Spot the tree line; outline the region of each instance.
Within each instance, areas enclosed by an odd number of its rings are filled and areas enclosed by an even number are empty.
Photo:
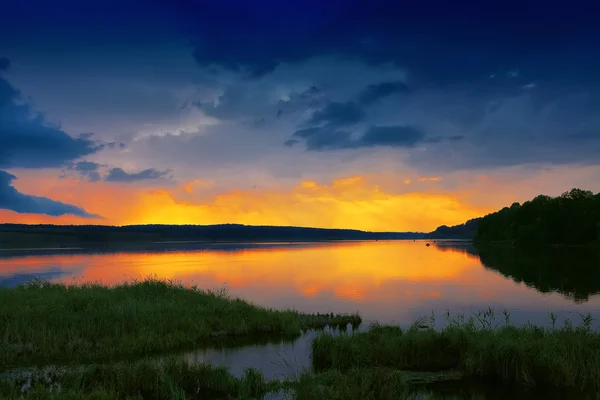
[[[521,245],[582,245],[600,242],[600,193],[596,194],[592,192],[575,188],[556,197],[540,195],[531,200],[521,204],[517,202],[496,212],[487,215],[479,220],[475,232],[474,241],[481,243],[506,241]]]

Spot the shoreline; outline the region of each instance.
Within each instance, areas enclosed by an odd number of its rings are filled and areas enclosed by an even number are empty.
[[[6,322],[6,329],[0,337],[0,397],[31,391],[33,398],[49,399],[57,384],[77,398],[124,398],[124,394],[146,393],[145,398],[174,398],[171,389],[185,394],[186,398],[198,398],[199,393],[229,398],[248,393],[259,399],[267,393],[286,390],[301,399],[323,399],[341,393],[348,399],[373,398],[384,387],[391,398],[412,400],[423,385],[449,380],[490,379],[508,384],[547,385],[567,390],[588,392],[600,390],[600,331],[591,330],[591,315],[583,316],[580,324],[567,323],[550,328],[511,325],[509,312],[497,313],[492,309],[469,316],[445,314],[445,328],[435,329],[435,316],[416,320],[410,328],[373,323],[367,330],[354,330],[363,323],[359,314],[304,314],[294,310],[275,310],[230,297],[224,292],[205,291],[181,286],[172,282],[148,279],[110,287],[95,284],[67,285],[38,281],[9,289],[0,287],[0,318]],[[347,328],[350,324],[354,328],[348,333],[319,332],[309,347],[313,370],[282,379],[265,379],[263,372],[248,368],[241,377],[233,376],[226,367],[203,364],[194,364],[168,357],[155,362],[147,358],[157,354],[230,338],[248,338],[253,335],[288,337],[298,336],[310,329],[320,330],[325,327]],[[49,366],[56,362],[66,367],[31,375],[32,366]]]

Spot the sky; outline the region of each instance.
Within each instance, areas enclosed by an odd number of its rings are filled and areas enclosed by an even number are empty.
[[[175,224],[239,223],[257,225],[286,225],[390,231],[431,231],[441,224],[454,225],[540,194],[556,195],[575,187],[600,192],[600,25],[595,22],[600,6],[591,1],[548,2],[524,0],[520,2],[339,0],[114,1],[24,0],[0,4],[0,222],[117,225],[154,223]]]

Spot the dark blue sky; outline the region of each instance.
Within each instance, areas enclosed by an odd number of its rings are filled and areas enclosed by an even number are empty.
[[[19,1],[0,4],[0,167],[18,178],[17,169],[57,169],[57,176],[82,179],[91,184],[112,183],[166,187],[195,179],[215,181],[211,194],[271,184],[284,188],[304,178],[326,181],[347,175],[397,173],[400,183],[415,175],[486,174],[504,169],[540,170],[595,167],[600,161],[600,23],[600,5],[593,1],[550,2],[534,1],[385,1],[381,0],[197,1]],[[448,176],[440,190],[453,190],[461,185]],[[10,178],[0,193],[16,193]],[[565,182],[549,187],[552,192],[570,188]]]

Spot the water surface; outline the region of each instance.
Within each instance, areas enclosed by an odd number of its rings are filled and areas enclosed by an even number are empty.
[[[0,251],[0,286],[13,286],[36,277],[70,283],[99,282],[112,285],[128,280],[152,276],[162,279],[171,279],[205,288],[226,288],[231,295],[273,308],[294,308],[304,312],[359,312],[366,321],[407,324],[434,311],[441,317],[445,310],[468,313],[486,308],[508,309],[514,322],[547,323],[549,311],[569,313],[575,318],[581,313],[600,311],[600,266],[597,253],[576,249],[521,255],[509,249],[484,253],[481,258],[471,245],[438,242],[427,248],[423,241],[377,241],[373,242],[345,242],[238,244],[154,244],[150,248],[127,251],[72,249]]]
[[[110,285],[151,276],[162,279],[171,279],[203,288],[226,288],[231,295],[273,308],[293,308],[303,312],[360,313],[366,322],[395,323],[407,326],[419,317],[435,315],[435,325],[444,326],[446,312],[468,314],[491,307],[498,311],[498,323],[503,323],[502,310],[508,310],[513,324],[551,325],[549,312],[559,314],[558,324],[566,317],[579,324],[582,314],[590,313],[596,320],[593,324],[596,329],[600,315],[600,262],[596,250],[582,249],[548,249],[523,253],[510,249],[479,252],[469,244],[438,241],[427,247],[423,241],[369,241],[359,242],[206,244],[202,243],[161,243],[134,249],[96,249],[0,250],[0,286],[13,286],[36,277],[70,283],[99,282]],[[206,362],[227,365],[235,375],[240,375],[246,367],[258,367],[269,378],[293,375],[310,366],[309,350],[314,331],[294,341],[274,341],[249,345],[192,350],[177,355],[191,362]],[[491,395],[479,394],[479,398],[496,398]],[[536,398],[524,393],[523,398]]]

